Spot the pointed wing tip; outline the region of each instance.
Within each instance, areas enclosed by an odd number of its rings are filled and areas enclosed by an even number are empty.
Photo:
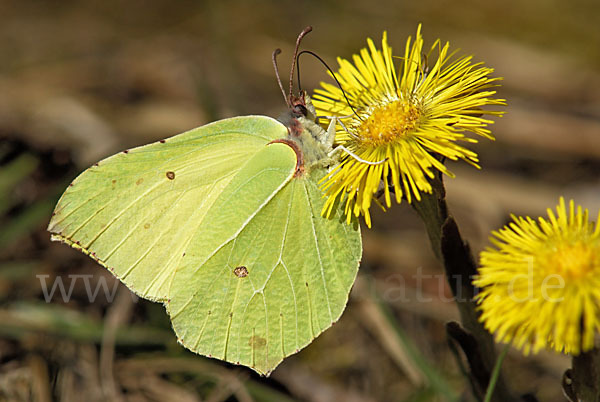
[[[257,373],[262,377],[269,377],[276,368],[289,356],[298,352],[300,350],[297,350],[290,354],[284,357],[275,363],[271,363],[271,365],[267,366],[259,366],[253,365],[249,362],[245,363],[240,361],[231,360],[222,356],[218,356],[210,354],[205,353],[201,351],[192,349],[191,347],[186,344],[182,338],[177,337],[177,343],[189,351],[204,358],[217,360],[223,362],[230,364],[234,366],[240,366],[245,367]],[[168,300],[166,300],[164,305],[168,305]],[[173,328],[176,334],[175,328]]]
[[[247,367],[258,373],[260,376],[268,378],[273,372],[285,359],[291,355],[296,353],[296,351],[294,351],[294,352],[285,356],[275,363],[271,362],[271,365],[267,366],[257,367],[245,366]],[[244,364],[238,363],[236,364],[238,365],[242,365]]]
[[[61,242],[73,247],[70,241],[69,240],[54,229],[49,226],[47,229],[48,232],[50,232],[50,240],[54,242]]]
[[[226,362],[236,366],[242,366],[252,370],[258,374],[262,377],[269,378],[272,373],[283,361],[283,359],[281,360],[268,368],[264,367],[260,367],[247,365],[243,363],[226,360]],[[217,358],[213,356],[206,356],[208,357],[215,358],[222,361],[224,360]]]

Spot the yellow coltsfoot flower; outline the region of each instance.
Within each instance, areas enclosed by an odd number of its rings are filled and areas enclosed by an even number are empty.
[[[400,203],[403,195],[410,203],[414,197],[418,202],[421,192],[431,193],[432,187],[429,181],[437,170],[453,176],[441,161],[441,157],[457,160],[461,159],[477,167],[478,158],[476,153],[460,145],[459,142],[476,143],[476,139],[465,136],[466,131],[493,140],[487,125],[493,123],[484,115],[502,115],[499,111],[482,110],[485,105],[505,105],[504,100],[492,98],[498,78],[490,78],[493,69],[471,63],[471,57],[453,58],[448,42],[442,47],[439,39],[434,43],[427,55],[423,54],[423,41],[419,25],[414,43],[408,38],[404,55],[400,57],[393,56],[384,31],[381,50],[377,49],[372,40],[368,39],[368,47],[353,57],[353,63],[339,58],[340,69],[335,75],[342,88],[322,82],[322,88],[314,91],[313,103],[319,116],[336,116],[340,122],[337,127],[336,143],[351,151],[343,156],[341,162],[324,180],[323,186],[327,200],[322,214],[328,217],[337,201],[345,202],[345,209],[349,222],[352,216],[364,215],[367,226],[371,223],[369,209],[376,193],[382,189],[386,206],[391,207],[390,185],[392,184],[396,202]],[[396,70],[395,61],[400,62],[400,69]],[[435,61],[430,55],[437,53]]]
[[[600,330],[600,213],[595,224],[588,221],[588,210],[577,206],[571,200],[568,210],[562,197],[555,213],[548,208],[548,219],[540,218],[536,221],[528,217],[513,217],[513,222],[493,234],[491,240],[496,247],[481,252],[479,274],[473,283],[482,289],[477,298],[484,326],[501,342],[510,343],[523,350],[525,354],[543,349],[550,349],[575,355],[593,349],[595,336]]]

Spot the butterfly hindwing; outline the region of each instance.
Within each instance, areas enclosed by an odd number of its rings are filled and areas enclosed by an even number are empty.
[[[321,217],[320,212],[324,201],[316,181],[326,173],[324,169],[315,169],[309,176],[292,178],[247,222],[246,226],[206,258],[206,250],[202,245],[207,240],[200,232],[182,261],[182,266],[174,277],[172,297],[168,304],[175,331],[183,344],[197,353],[248,366],[262,374],[269,373],[287,356],[303,348],[339,318],[347,302],[348,294],[356,276],[361,253],[360,232],[334,219],[328,220]],[[287,147],[283,144],[272,144],[271,154],[280,151],[274,147]],[[251,189],[259,183],[248,180],[246,185]]]

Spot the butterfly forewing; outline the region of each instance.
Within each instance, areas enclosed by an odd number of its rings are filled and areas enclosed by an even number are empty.
[[[191,239],[197,231],[205,229],[205,217],[211,206],[247,161],[272,140],[285,137],[287,130],[276,120],[259,115],[222,120],[156,143],[129,150],[103,160],[77,177],[60,199],[48,228],[53,237],[85,252],[109,269],[138,295],[154,300],[165,300],[168,296],[170,282]]]

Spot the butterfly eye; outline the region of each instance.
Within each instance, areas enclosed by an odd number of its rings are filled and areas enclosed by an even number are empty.
[[[292,109],[295,114],[301,115],[305,117],[308,115],[308,111],[305,105],[301,104],[295,104]]]

